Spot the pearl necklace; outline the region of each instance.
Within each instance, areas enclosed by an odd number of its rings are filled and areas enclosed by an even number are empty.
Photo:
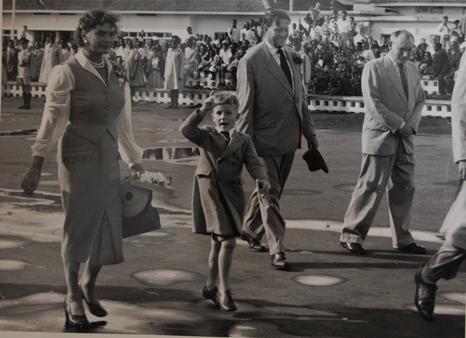
[[[95,68],[98,69],[104,68],[105,66],[104,60],[102,59],[103,60],[99,63],[96,63],[91,60],[88,58],[89,63]]]

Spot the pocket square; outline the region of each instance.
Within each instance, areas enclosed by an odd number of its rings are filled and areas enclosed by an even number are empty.
[[[310,171],[316,171],[322,169],[325,173],[329,174],[329,170],[327,165],[324,159],[320,153],[317,149],[307,150],[303,155],[303,159],[307,164]]]

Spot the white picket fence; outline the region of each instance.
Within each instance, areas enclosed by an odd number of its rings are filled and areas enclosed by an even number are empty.
[[[219,78],[217,75],[214,80],[212,74],[210,73],[201,72],[197,78],[192,77],[188,77],[185,81],[185,85],[188,87],[197,87],[196,90],[200,90],[205,89],[209,90],[216,89],[219,84]],[[439,85],[438,80],[434,79],[432,80],[422,79],[421,82],[423,88],[426,94],[439,94]],[[18,96],[22,94],[20,87],[15,84],[17,83],[12,81],[7,83],[6,88],[4,87],[4,93],[10,96]],[[33,97],[40,97],[45,95],[45,87],[33,82],[32,91]],[[231,79],[227,79],[225,80],[228,84],[231,83]]]
[[[364,113],[365,109],[362,97],[346,96],[335,96],[309,95],[309,107],[311,110],[331,112]],[[423,116],[451,117],[451,108],[450,101],[446,100],[426,100],[423,110]],[[179,93],[179,104],[185,106],[192,106],[200,104],[209,96],[210,89],[185,89]],[[162,104],[170,103],[170,99],[168,91],[163,89],[155,90],[143,90],[139,91],[139,95],[144,102],[150,102]],[[3,96],[13,96],[17,97],[22,95],[21,87],[14,82],[10,82],[3,85]],[[32,93],[33,97],[41,97],[45,96],[45,87],[37,84],[32,84]]]
[[[439,83],[437,79],[429,80],[421,79],[421,84],[426,94],[439,94]]]
[[[192,106],[200,104],[208,97],[210,90],[206,89],[186,89],[179,93],[179,105]],[[154,90],[139,90],[138,94],[144,102],[150,102],[163,104],[170,103],[170,99],[169,92],[164,89],[158,89]],[[20,85],[18,85],[14,82],[9,82],[3,85],[3,97],[18,97],[22,96],[22,90]],[[33,97],[45,97],[45,86],[33,83],[31,92]]]
[[[309,95],[310,101],[309,107],[311,110],[331,112],[363,113],[366,111],[362,97],[357,97],[333,96]],[[426,100],[425,104],[422,111],[422,116],[451,117],[451,105],[449,100]]]

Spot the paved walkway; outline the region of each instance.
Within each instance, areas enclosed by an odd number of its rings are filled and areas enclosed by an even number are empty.
[[[175,194],[156,194],[154,203],[159,207],[163,225],[161,230],[125,240],[125,263],[115,266],[105,267],[100,277],[98,290],[103,304],[109,311],[106,324],[94,333],[150,334],[191,336],[284,337],[464,337],[464,311],[466,299],[464,292],[465,269],[453,281],[440,283],[436,310],[437,318],[433,323],[424,323],[413,309],[414,272],[428,257],[398,254],[391,246],[386,203],[382,204],[366,244],[370,254],[365,257],[347,255],[338,245],[338,233],[359,169],[361,116],[340,116],[317,115],[316,119],[322,151],[330,167],[331,174],[307,172],[299,150],[281,205],[287,222],[287,255],[292,265],[290,273],[271,270],[268,254],[250,253],[242,241],[238,242],[232,274],[232,287],[239,311],[232,313],[220,312],[200,296],[205,279],[209,238],[191,234],[190,195],[195,160],[189,156],[191,145],[182,138],[176,129],[189,110],[167,110],[157,105],[142,105],[134,107],[134,124],[137,142],[154,158],[143,161],[145,168],[172,175]],[[16,110],[18,99],[3,99],[0,129],[0,330],[17,331],[62,332],[64,321],[62,307],[64,290],[59,248],[63,218],[58,191],[54,155],[48,156],[39,190],[31,197],[25,197],[18,188],[30,157],[29,147],[35,135],[12,135],[11,131],[37,128],[41,115],[41,101],[33,101],[34,110],[27,112]],[[454,195],[456,187],[456,170],[451,163],[450,137],[441,131],[448,131],[448,121],[426,118],[417,141],[416,197],[412,220],[415,237],[434,251],[440,244],[435,235]]]

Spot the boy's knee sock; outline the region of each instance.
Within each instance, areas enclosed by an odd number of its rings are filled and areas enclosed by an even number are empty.
[[[219,263],[218,263],[221,244],[216,241],[213,238],[211,241],[211,250],[209,254],[208,263],[208,271],[206,285],[209,290],[213,289],[216,286],[218,278],[219,268]]]
[[[229,238],[231,239],[226,239],[222,241],[221,246],[219,257],[219,288],[223,293],[227,289],[229,289],[229,275],[231,268],[234,250],[236,245],[236,238]]]

